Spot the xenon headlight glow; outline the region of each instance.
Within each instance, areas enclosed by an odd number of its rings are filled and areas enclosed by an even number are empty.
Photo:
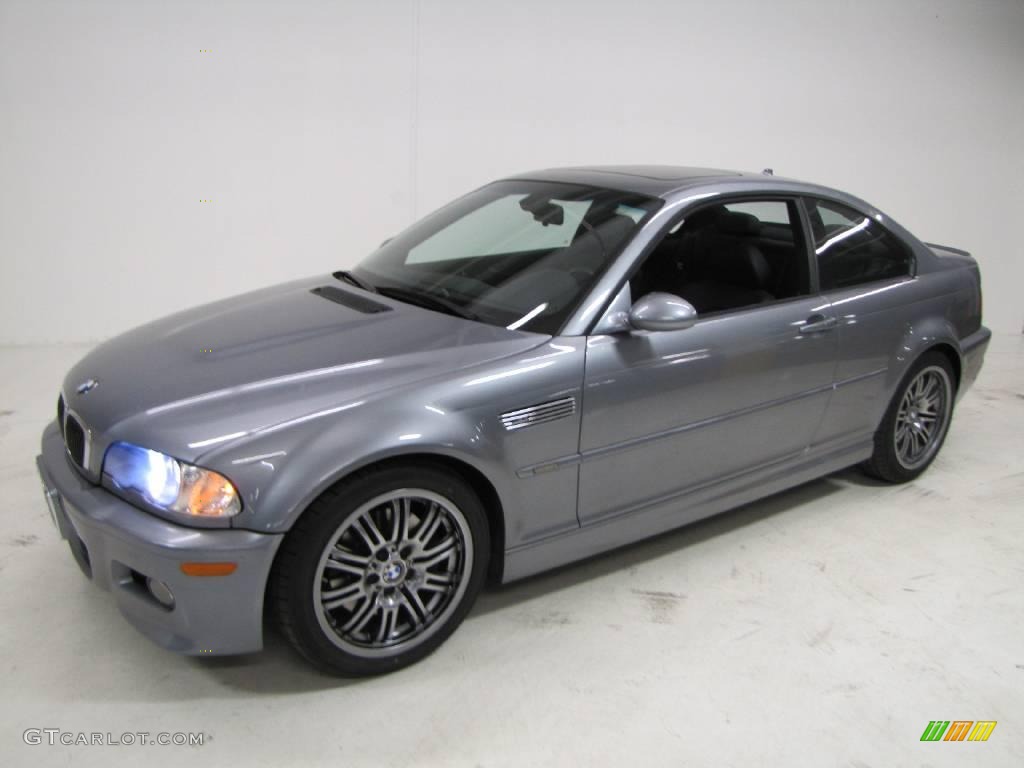
[[[158,509],[201,517],[232,517],[241,510],[241,502],[237,490],[227,478],[216,472],[191,465],[156,451],[125,442],[115,442],[107,449],[103,464],[103,472],[116,489],[137,495],[146,503]]]

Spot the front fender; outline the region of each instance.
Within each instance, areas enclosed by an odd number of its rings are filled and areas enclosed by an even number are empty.
[[[286,532],[315,498],[346,476],[375,463],[404,456],[438,456],[460,462],[482,475],[495,490],[504,512],[504,542],[509,547],[579,526],[576,515],[577,469],[574,465],[543,473],[517,473],[519,469],[553,462],[578,453],[580,414],[577,406],[559,418],[512,431],[503,426],[501,414],[553,400],[570,398],[579,403],[586,339],[565,337],[511,358],[415,388],[389,392],[375,399],[358,399],[299,417],[203,455],[202,463],[230,477],[242,494],[243,510],[232,522],[233,526],[261,532]]]
[[[364,413],[355,413],[359,406],[354,407],[351,416],[326,430],[311,432],[299,430],[290,433],[265,435],[249,442],[243,454],[229,461],[229,476],[243,492],[244,510],[233,522],[235,526],[254,530],[279,532],[288,530],[306,507],[329,487],[350,474],[377,462],[398,457],[427,454],[447,457],[469,465],[485,476],[495,487],[495,467],[500,465],[499,447],[470,423],[464,413],[439,415],[422,408],[420,414],[411,408],[387,409],[385,403],[368,408]],[[218,464],[227,468],[222,459]]]

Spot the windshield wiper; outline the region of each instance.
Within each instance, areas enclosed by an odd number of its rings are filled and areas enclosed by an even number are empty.
[[[376,287],[367,281],[358,277],[351,272],[346,270],[341,270],[331,273],[335,278],[349,283],[366,291],[373,293],[379,292]]]
[[[378,291],[381,295],[428,309],[444,312],[467,320],[480,320],[477,315],[451,302],[431,294],[416,292],[401,288],[389,287],[381,287]]]

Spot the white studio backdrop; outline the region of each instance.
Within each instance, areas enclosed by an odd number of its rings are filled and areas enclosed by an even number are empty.
[[[662,2],[583,0],[324,2],[0,0],[0,343],[96,341],[168,312],[272,283],[352,265],[381,240],[458,194],[505,174],[552,165],[627,163],[691,164],[759,171],[763,168],[851,191],[872,202],[926,240],[969,249],[982,262],[987,324],[1017,333],[1024,322],[1024,248],[1019,234],[1024,205],[1024,2],[944,0]]]

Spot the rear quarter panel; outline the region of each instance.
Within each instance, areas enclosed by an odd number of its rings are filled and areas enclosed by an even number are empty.
[[[945,343],[960,356],[960,342],[976,325],[974,290],[965,270],[936,268],[931,262],[920,263],[916,277],[879,284],[869,284],[826,295],[838,320],[840,354],[835,370],[835,387],[826,418],[816,439],[817,444],[854,441],[873,435],[899,383],[915,360],[929,348]]]

